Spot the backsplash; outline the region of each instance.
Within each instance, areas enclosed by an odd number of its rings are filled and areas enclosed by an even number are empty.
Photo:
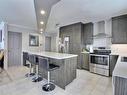
[[[113,53],[127,53],[127,44],[115,44],[111,45],[112,54]]]
[[[111,45],[111,39],[109,38],[101,38],[97,39],[94,39],[93,43],[93,47],[110,47]]]

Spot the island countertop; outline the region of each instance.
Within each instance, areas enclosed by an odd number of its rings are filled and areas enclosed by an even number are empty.
[[[123,78],[127,78],[127,62],[121,62],[121,57],[127,57],[127,54],[122,54],[120,55],[119,55],[116,65],[113,72],[113,76],[122,77]]]
[[[55,59],[65,59],[73,57],[77,57],[79,55],[71,54],[62,53],[52,52],[48,52],[44,51],[42,52],[28,52],[28,53],[41,56]]]

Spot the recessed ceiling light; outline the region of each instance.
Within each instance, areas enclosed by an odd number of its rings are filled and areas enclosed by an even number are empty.
[[[43,30],[41,27],[40,31],[42,32]]]
[[[45,11],[43,10],[42,9],[40,13],[43,15],[45,14]]]
[[[45,23],[42,21],[39,23],[43,25]]]
[[[44,32],[39,32],[42,34]]]

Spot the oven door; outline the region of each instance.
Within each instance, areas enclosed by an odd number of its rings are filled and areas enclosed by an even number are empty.
[[[90,64],[95,66],[98,67],[103,68],[107,68],[108,70],[109,66],[109,55],[102,55],[90,54]]]

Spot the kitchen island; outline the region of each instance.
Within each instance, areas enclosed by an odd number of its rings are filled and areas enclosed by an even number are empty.
[[[119,54],[119,55],[116,65],[114,69],[112,78],[113,82],[113,95],[127,95],[127,62],[123,62],[121,59],[123,58],[121,57],[127,57],[127,54]]]
[[[41,57],[48,58],[50,62],[59,66],[60,66],[60,68],[51,72],[51,80],[53,80],[52,82],[59,86],[60,87],[64,89],[65,89],[66,86],[73,81],[76,77],[77,61],[77,55],[69,54],[60,53],[52,52],[27,52],[30,54],[37,55],[35,56]],[[47,78],[47,71],[45,71],[39,67],[39,73],[43,78]]]

